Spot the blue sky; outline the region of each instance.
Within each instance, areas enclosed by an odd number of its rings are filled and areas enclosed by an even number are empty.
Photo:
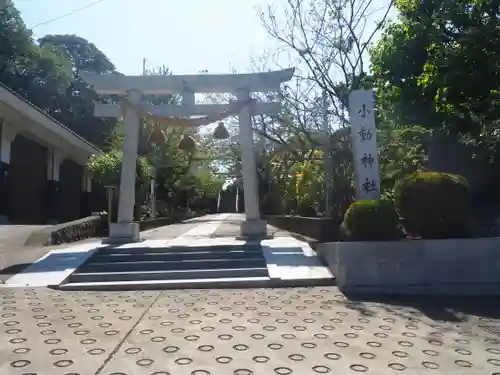
[[[176,74],[195,74],[205,69],[212,73],[227,73],[233,68],[240,72],[249,69],[249,56],[259,56],[266,50],[273,50],[276,46],[261,26],[256,7],[264,4],[263,0],[103,0],[102,2],[75,14],[34,28],[33,33],[36,38],[48,34],[76,34],[96,44],[116,66],[118,70],[125,74],[140,74],[142,70],[142,58],[147,58],[148,66],[153,67],[165,64]],[[30,28],[90,4],[94,0],[14,0],[15,5],[19,9],[26,24]]]

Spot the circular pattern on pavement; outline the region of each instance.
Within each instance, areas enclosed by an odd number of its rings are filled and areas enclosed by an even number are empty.
[[[6,374],[39,374],[42,368],[53,373],[69,374],[94,373],[105,363],[102,373],[108,375],[169,375],[179,373],[197,375],[248,375],[270,373],[281,375],[308,374],[406,373],[410,371],[437,373],[500,374],[500,319],[490,315],[480,316],[481,302],[475,303],[476,315],[471,315],[471,302],[466,303],[456,319],[438,320],[431,317],[439,315],[439,302],[432,300],[426,308],[425,299],[403,305],[393,303],[350,301],[334,287],[215,290],[191,290],[115,292],[66,292],[43,289],[0,289],[0,326],[3,334],[0,338],[1,348],[10,355]],[[500,303],[491,302],[495,305],[500,316]],[[460,312],[460,308],[455,305],[453,311]]]

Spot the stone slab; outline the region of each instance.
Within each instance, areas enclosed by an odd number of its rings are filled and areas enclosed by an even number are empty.
[[[86,242],[82,244],[70,245],[50,251],[5,281],[5,285],[11,287],[33,287],[55,285],[59,285],[82,264],[100,248],[106,246],[106,244],[94,241],[95,242]],[[197,239],[203,242],[200,238],[204,238],[214,232],[217,228],[228,215],[222,214],[220,215],[210,215],[204,218],[196,218],[188,221],[188,225],[192,223],[192,226],[183,226],[178,224],[157,229],[153,231],[144,233],[146,238],[153,238],[140,242],[134,242],[116,245],[117,248],[152,247],[161,247],[178,245],[183,246],[192,243],[198,243]],[[157,239],[159,234],[167,235],[170,233],[174,233],[174,239],[163,235],[164,239]]]
[[[64,288],[70,290],[86,289],[93,290],[124,290],[136,288],[145,289],[168,289],[188,287],[205,288],[216,288],[269,287],[300,286],[331,285],[335,280],[329,269],[323,265],[308,244],[289,237],[280,237],[269,240],[260,241],[268,270],[270,278],[243,278],[178,280],[150,281],[82,283],[64,285]],[[168,246],[200,247],[209,246],[240,246],[249,243],[232,237],[200,238],[184,235],[168,241],[154,240],[147,240],[140,246],[161,247],[168,251]],[[119,247],[133,249],[138,244],[127,244]]]
[[[311,248],[308,243],[299,241],[291,237],[279,237],[271,240],[265,240],[261,242],[264,254],[271,279],[290,280],[313,280],[324,279],[325,281],[332,280],[334,277],[328,268],[324,266]]]
[[[210,215],[208,220],[205,219],[205,222],[201,222],[198,226],[186,232],[181,235],[183,237],[190,237],[188,238],[197,237],[209,237],[216,232],[217,228],[231,215],[229,214],[219,214],[215,215]]]
[[[67,374],[90,375],[96,374],[124,338],[155,300],[160,292],[132,292],[118,294],[111,292],[99,293],[58,292],[47,289],[33,288],[19,289],[0,289],[0,325],[2,332],[0,336],[0,374],[5,375],[38,374],[63,375]]]
[[[213,235],[215,237],[240,237],[241,232],[240,228],[241,224],[245,221],[245,216],[242,214],[231,214],[219,228],[215,232]],[[289,238],[290,234],[283,230],[278,229],[270,225],[267,225],[267,235],[274,238],[277,237],[281,237],[285,236]]]
[[[115,244],[139,242],[142,240],[139,236],[140,231],[139,224],[135,222],[131,223],[110,223],[110,229],[109,227],[110,237],[103,239],[103,243]]]
[[[240,235],[243,237],[268,237],[267,229],[267,225],[265,221],[259,220],[244,220],[240,225]]]
[[[94,239],[88,239],[80,241],[76,244],[65,244],[45,247],[39,246],[22,246],[28,236],[33,230],[43,228],[43,226],[30,227],[16,226],[0,226],[0,282],[4,282],[11,277],[22,271],[26,267],[40,259],[53,250],[65,250],[73,246],[78,246],[84,244],[91,244],[97,241]],[[192,219],[179,223],[141,232],[141,237],[150,240],[157,240],[161,239],[161,246],[164,246],[167,240],[175,238],[189,230],[199,225],[204,220],[211,217],[211,214],[204,217]],[[23,233],[18,233],[17,228]]]
[[[197,287],[224,287],[265,286],[308,285],[317,285],[322,280],[328,286],[334,279],[329,269],[322,265],[319,259],[308,244],[290,237],[283,236],[265,240],[252,242],[261,244],[268,268],[270,279],[246,280],[246,278],[226,280],[221,279],[211,280],[202,280]],[[100,248],[106,245],[97,242],[68,246],[63,249],[53,250],[23,270],[6,281],[6,286],[15,287],[55,286],[63,284],[64,280]],[[231,225],[237,228],[237,223],[243,219],[242,215],[237,216],[225,214],[220,214],[189,220],[196,224],[174,238],[160,238],[157,231],[164,232],[171,226],[149,232],[146,236],[153,234],[150,238],[140,243],[129,243],[115,246],[119,249],[132,249],[136,247],[167,248],[173,246],[195,247],[204,246],[239,246],[253,241],[239,239],[233,236],[210,237],[215,233],[232,218]],[[100,290],[105,288],[120,289],[133,288],[134,282],[111,282],[105,283],[84,284],[76,286]],[[168,288],[180,287],[184,284],[189,285],[189,281],[173,281],[167,282],[157,281],[148,283],[136,282],[137,287],[149,288],[153,286]]]
[[[300,374],[407,374],[414,375],[426,373],[481,375],[497,373],[500,369],[500,341],[496,333],[500,320],[485,312],[485,316],[473,316],[470,308],[433,301],[407,301],[407,305],[394,302],[368,302],[349,300],[334,287],[230,290],[183,290],[163,292],[146,314],[125,338],[99,374],[170,375],[193,374],[197,375]],[[481,302],[476,301],[476,309]],[[453,312],[447,308],[454,306]]]
[[[53,250],[48,253],[16,274],[5,281],[5,285],[11,287],[32,287],[52,285],[57,285],[61,283],[93,254],[98,249],[104,245],[98,242],[70,246],[64,249]]]
[[[337,242],[318,245],[316,249],[336,276],[338,286],[344,291],[372,293],[406,294],[410,293],[421,294],[456,294],[491,294],[500,295],[500,238],[478,238],[476,239],[445,239],[441,240],[429,239],[370,242]]]

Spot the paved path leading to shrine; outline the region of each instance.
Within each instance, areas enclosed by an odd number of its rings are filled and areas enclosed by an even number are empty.
[[[0,375],[173,375],[348,374],[469,374],[488,375],[500,373],[500,301],[491,299],[407,299],[403,301],[364,302],[347,298],[334,287],[312,287],[314,288],[190,290],[111,292],[65,292],[39,288],[0,288]]]
[[[219,265],[217,276],[199,279],[200,273],[192,273],[189,277],[173,278],[165,274],[164,268],[160,268],[161,277],[149,280],[142,277],[151,275],[137,269],[137,275],[131,272],[133,279],[120,279],[122,274],[101,273],[99,281],[74,281],[78,268],[92,259],[93,255],[105,253],[107,249],[105,244],[97,240],[61,246],[32,261],[30,265],[5,280],[5,285],[11,287],[27,287],[64,286],[68,288],[115,289],[149,287],[164,289],[169,285],[175,289],[179,283],[183,286],[188,283],[193,287],[202,282],[211,284],[225,282],[226,286],[237,287],[243,283],[254,282],[267,285],[287,285],[291,286],[318,285],[331,285],[333,277],[329,269],[324,266],[308,244],[294,238],[288,233],[269,226],[269,234],[273,234],[273,238],[255,242],[261,251],[263,265],[260,269],[266,274],[259,273],[259,278],[248,277],[249,271],[252,276],[253,268],[247,270],[243,268],[227,272]],[[114,246],[113,251],[140,254],[145,254],[153,252],[167,254],[172,251],[187,252],[194,248],[209,247],[213,249],[220,247],[237,250],[248,242],[238,238],[243,215],[233,214],[215,214],[192,219],[179,224],[171,225],[140,233],[146,241]]]
[[[23,246],[26,239],[32,232],[46,226],[30,226],[0,225],[0,281],[5,281],[28,265],[36,261],[52,251],[63,251],[69,248],[82,247],[81,245],[98,245],[99,241],[95,239],[89,239],[80,241],[76,244],[65,244],[45,247],[37,246]],[[162,227],[142,232],[141,236],[147,240],[168,240],[173,239],[200,226],[214,221],[216,225],[211,225],[210,236],[221,237],[236,236],[239,231],[239,226],[245,217],[240,214],[222,214],[223,220],[219,220],[220,215],[216,214],[191,219],[183,222]],[[289,236],[287,232],[281,231],[271,226],[268,226],[268,232],[278,237]]]
[[[44,287],[24,287],[20,284],[15,287],[5,286],[0,288],[0,375],[235,375],[382,374],[435,374],[500,375],[500,300],[491,298],[406,298],[398,300],[384,300],[373,298],[369,301],[343,295],[335,286],[320,286],[307,288],[183,289],[144,291],[73,291],[55,290]],[[239,215],[218,215],[153,230],[143,234],[149,244],[233,241],[243,218]],[[309,277],[317,266],[304,264],[304,259],[315,260],[308,246],[297,245],[289,235],[270,227],[275,239],[265,246],[269,273],[275,277]],[[71,272],[74,262],[87,251],[92,240],[51,253],[60,261],[40,260],[18,280],[43,285],[48,279],[61,278],[61,273]],[[50,270],[55,265],[61,268]]]
[[[47,252],[47,248],[37,247],[28,247],[24,246],[27,239],[34,231],[47,227],[46,225],[0,225],[0,270],[2,270],[10,266],[15,266],[3,273],[0,272],[0,281],[8,278],[11,274],[16,272],[26,264],[38,258]]]
[[[96,239],[87,239],[71,244],[65,244],[50,246],[23,246],[27,236],[37,229],[43,228],[45,226],[16,226],[9,225],[0,227],[0,281],[4,282],[27,266],[46,256],[52,251],[57,252],[63,252],[69,249],[88,249],[100,245],[100,240]],[[162,239],[167,240],[175,238],[203,224],[213,220],[219,215],[207,215],[205,216],[187,220],[183,222],[162,227],[140,233],[144,239],[155,240]],[[235,215],[236,221],[240,220],[238,215]]]

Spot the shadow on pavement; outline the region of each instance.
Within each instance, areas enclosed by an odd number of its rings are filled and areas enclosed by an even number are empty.
[[[431,319],[436,321],[453,322],[459,323],[468,321],[471,316],[487,317],[493,319],[500,319],[500,300],[494,296],[477,296],[472,297],[452,296],[381,296],[361,294],[346,294],[346,300],[342,302],[348,308],[369,314],[374,304],[384,304],[379,306],[390,314],[406,318],[411,320],[412,315],[407,313],[403,308],[412,308],[417,310]]]
[[[55,250],[49,253],[43,258],[30,263],[19,263],[10,265],[0,270],[0,275],[7,275],[22,274],[42,272],[50,272],[61,271],[72,268],[78,267],[82,265],[82,261],[88,257],[89,252],[93,252],[94,250],[104,248],[102,247],[99,248],[91,247],[83,251],[74,252],[65,252],[61,250]]]
[[[20,264],[16,264],[8,266],[0,270],[0,275],[13,275],[19,273],[24,269],[34,263],[18,263]]]

